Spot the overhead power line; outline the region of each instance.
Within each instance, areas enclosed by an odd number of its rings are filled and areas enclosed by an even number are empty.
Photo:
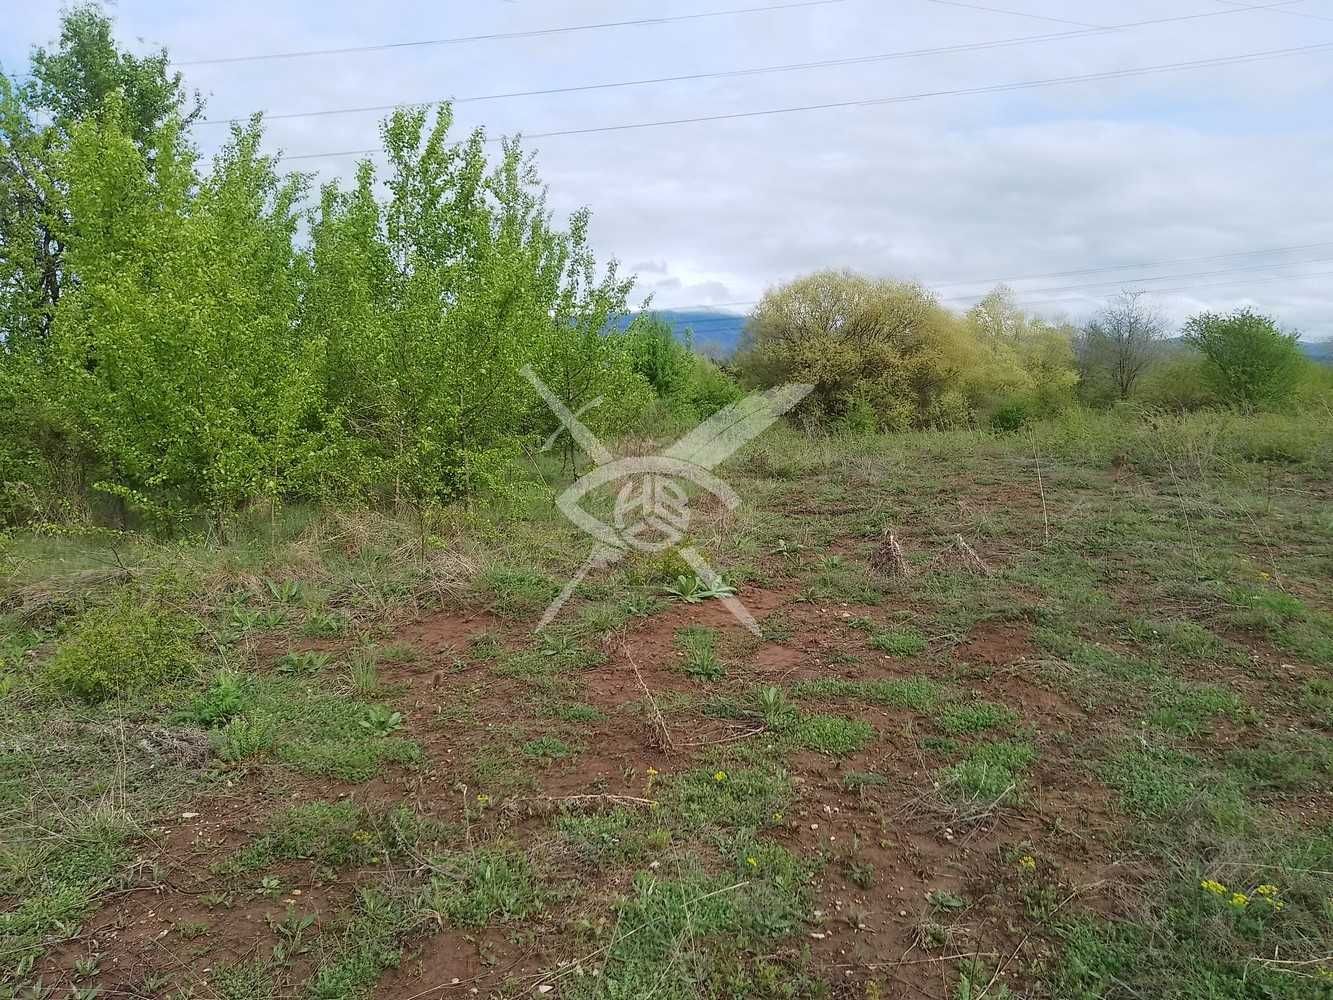
[[[673,15],[516,31],[500,32],[375,44],[203,58],[188,60],[173,60],[174,65],[180,67],[278,60],[424,47],[540,37],[603,29],[648,26],[756,13],[763,13],[844,3],[847,0],[792,0],[792,2]]]
[[[1272,5],[1273,12],[1280,14],[1311,20],[1333,23],[1333,17],[1322,15],[1307,11],[1301,11],[1288,9],[1293,3],[1302,2],[1302,0],[1285,0],[1285,2]],[[1234,6],[1233,0],[1216,0],[1228,6]]]
[[[1021,281],[1099,273],[1191,263],[1199,263],[1243,257],[1299,251],[1333,246],[1333,240],[1314,243],[1204,256],[1168,259],[1096,267],[1065,271],[992,278],[940,281],[925,281],[921,283],[933,288],[942,288],[960,285],[982,284],[991,286]]]
[[[1136,287],[1154,282],[1213,276],[1225,274],[1243,274],[1264,273],[1279,268],[1333,262],[1333,256],[1235,268],[1227,268],[1181,274],[1115,279],[1046,288],[1041,288],[1016,291],[1014,295],[1037,294],[1119,286]],[[945,296],[941,301],[954,302],[979,298],[976,294]]]
[[[1179,280],[1184,278],[1203,277],[1225,274],[1263,274],[1276,268],[1329,262],[1333,258],[1322,257],[1302,260],[1255,264],[1244,267],[1183,274],[1152,276],[1133,276],[1105,281],[1026,290],[1012,290],[1016,297],[1110,286],[1132,287],[1149,282]],[[1005,278],[983,279],[952,284],[1002,284],[1013,281],[1078,275],[1138,267],[1151,267],[1229,259],[1245,256],[1333,246],[1333,241],[1219,255],[1179,258],[1132,264]],[[700,303],[661,307],[638,306],[636,311],[659,312],[686,312],[756,305],[759,300],[740,300],[721,303]],[[982,297],[979,293],[942,297],[942,302],[959,302]],[[919,281],[926,289],[936,289],[950,283]],[[727,322],[721,318],[707,317],[700,322]],[[1147,289],[1154,292],[1162,292],[1166,289]],[[1290,275],[1298,279],[1308,275]]]
[[[926,0],[926,2],[939,5],[1006,15],[1069,25],[1075,25],[1085,28],[1099,28],[1102,26],[1029,12],[997,8],[962,2],[958,0]]]
[[[264,113],[267,121],[390,111],[407,103],[424,105],[448,102],[456,104],[595,91],[632,87],[773,74],[841,67],[914,58],[996,49],[1099,35],[1117,31],[1221,17],[1272,8],[1272,4],[1222,8],[1192,14],[1169,16],[1075,30],[931,47],[813,61],[596,83],[511,91],[477,95],[441,97],[426,101],[351,106],[308,111]],[[246,117],[207,119],[197,124],[216,125],[243,123]]]
[[[1153,293],[1158,295],[1189,292],[1204,288],[1225,287],[1233,287],[1243,280],[1247,286],[1257,284],[1267,284],[1275,282],[1299,280],[1333,276],[1333,270],[1294,275],[1280,275],[1250,279],[1234,278],[1218,282],[1198,283],[1171,288],[1151,289]],[[1051,299],[1026,300],[1025,304],[1029,306],[1047,304],[1069,304],[1078,301],[1078,297]]]
[[[912,94],[831,102],[649,121],[518,134],[528,139],[605,133],[709,122],[738,120],[786,114],[906,103],[935,98],[1019,91],[1061,85],[1118,79],[1308,54],[1333,48],[1333,42],[1128,69],[956,89],[920,92]],[[299,160],[332,157],[373,155],[382,152],[378,147],[281,155],[281,160]]]

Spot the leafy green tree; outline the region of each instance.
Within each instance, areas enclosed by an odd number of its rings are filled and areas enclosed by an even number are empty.
[[[826,270],[769,291],[748,319],[738,362],[745,380],[760,387],[789,382],[811,382],[816,387],[802,406],[806,417],[822,423],[838,423],[854,409],[860,414],[873,414],[876,430],[894,430],[956,422],[966,417],[967,405],[961,391],[960,369],[974,350],[960,324],[920,286]]]
[[[61,236],[67,190],[53,167],[77,123],[99,113],[109,94],[120,94],[124,107],[125,128],[139,150],[149,154],[160,129],[173,117],[187,126],[202,113],[203,105],[197,94],[190,100],[182,86],[181,74],[169,72],[166,50],[140,58],[116,48],[111,20],[94,4],[80,4],[63,15],[59,41],[53,49],[36,48],[31,55],[28,79],[20,86],[0,73],[0,335],[9,340],[49,333],[54,309],[70,280]]]
[[[195,154],[174,120],[159,130],[150,152],[139,149],[125,102],[117,92],[109,97],[100,116],[75,124],[60,167],[69,184],[68,223],[62,234],[79,281],[60,298],[52,328],[49,399],[57,400],[63,424],[95,461],[94,484],[126,505],[163,519],[205,511],[217,519],[249,499],[284,492],[309,455],[311,419],[318,400],[308,386],[301,346],[290,333],[296,302],[294,234],[301,186],[298,179],[279,180],[270,158],[259,155],[259,121],[236,128],[206,177],[198,176]]]
[[[529,363],[574,411],[602,396],[605,403],[587,416],[614,423],[618,407],[644,388],[630,370],[622,339],[610,331],[612,319],[622,313],[630,285],[611,268],[600,273],[587,246],[587,213],[576,214],[567,233],[553,228],[535,172],[516,143],[506,142],[496,165],[487,164],[484,133],[476,130],[464,142],[450,142],[452,111],[445,105],[433,117],[422,109],[398,111],[382,127],[389,164],[386,201],[377,200],[374,168],[363,163],[351,192],[326,186],[311,227],[311,259],[299,326],[304,339],[318,345],[320,380],[328,411],[353,441],[365,491],[387,490],[387,500],[418,505],[438,502],[500,479],[522,436],[553,431],[555,422],[520,371]]]
[[[1282,404],[1292,397],[1300,381],[1306,362],[1299,348],[1299,333],[1282,331],[1273,319],[1245,307],[1229,314],[1201,313],[1187,321],[1183,335],[1185,342],[1200,352],[1205,360],[1204,375],[1221,402],[1247,410]]]

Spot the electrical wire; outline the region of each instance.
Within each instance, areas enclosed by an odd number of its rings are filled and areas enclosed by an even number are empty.
[[[700,123],[738,120],[785,114],[888,105],[937,98],[1020,91],[1067,84],[1129,78],[1146,75],[1273,59],[1333,49],[1333,41],[1310,45],[1112,71],[946,90],[928,91],[887,97],[869,98],[640,122],[526,133],[519,133],[525,139],[537,139],[564,136],[597,134]],[[280,155],[278,159],[288,161],[348,156],[378,155],[382,150],[364,148]]]
[[[427,101],[351,106],[309,111],[264,113],[264,119],[268,121],[392,111],[406,103],[417,106],[445,103],[459,104],[538,96],[543,96],[715,79],[724,79],[822,69],[994,49],[1093,36],[1117,31],[1221,17],[1272,8],[1272,3],[1212,10],[1191,14],[1155,18],[1076,30],[915,49],[803,62],[606,82],[442,98]],[[209,119],[196,124],[207,126],[245,123],[249,116]]]
[[[602,29],[647,26],[755,13],[762,13],[840,4],[847,0],[793,0],[793,2],[636,19],[525,30],[375,44],[181,60],[173,60],[173,65],[179,67],[230,64],[245,62],[278,60],[435,46],[538,37]]]

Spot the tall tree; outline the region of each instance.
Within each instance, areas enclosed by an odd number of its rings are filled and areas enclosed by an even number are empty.
[[[66,190],[54,168],[55,160],[67,145],[74,127],[99,112],[109,95],[120,94],[128,137],[150,160],[158,131],[174,117],[186,127],[203,112],[202,99],[185,93],[180,73],[170,73],[166,50],[140,57],[117,48],[110,19],[97,4],[84,3],[69,10],[62,19],[60,39],[52,49],[39,47],[32,52],[28,78],[21,86],[0,73],[0,337],[11,344],[26,338],[49,336],[54,309],[72,277],[67,270],[62,221],[67,217]]]
[[[1123,290],[1096,316],[1084,328],[1079,339],[1078,356],[1085,382],[1108,384],[1115,398],[1128,399],[1141,376],[1158,356],[1167,327],[1163,318],[1151,306],[1142,291]]]

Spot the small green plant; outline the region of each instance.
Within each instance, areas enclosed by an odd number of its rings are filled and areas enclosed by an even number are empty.
[[[775,686],[765,686],[758,693],[759,712],[766,726],[775,731],[785,731],[796,721],[797,713],[782,688]]]
[[[346,632],[348,625],[346,619],[336,613],[320,612],[313,612],[308,615],[302,629],[305,635],[317,638],[336,638],[341,636]]]
[[[168,609],[149,605],[127,590],[107,605],[88,612],[58,647],[46,669],[47,680],[60,691],[90,702],[99,702],[115,696],[133,693],[184,675],[197,668],[201,660],[192,642],[196,629],[193,623]]]
[[[182,721],[189,721],[206,728],[213,728],[225,725],[245,712],[250,701],[249,689],[244,677],[239,672],[231,670],[221,670],[214,678],[213,682],[205,692],[194,697],[180,717]]]
[[[303,593],[302,583],[296,580],[289,580],[277,581],[270,579],[265,579],[264,584],[269,596],[274,600],[282,604],[294,604],[299,602]]]
[[[181,938],[185,940],[194,940],[208,933],[209,928],[209,924],[203,921],[185,920],[178,923],[176,927],[176,931]]]
[[[281,879],[276,876],[263,876],[252,891],[255,895],[267,898],[274,898],[279,895],[282,889],[282,884]]]
[[[705,680],[717,680],[725,676],[725,668],[715,652],[717,634],[714,629],[692,627],[680,630],[675,638],[685,657],[684,670],[689,676]]]
[[[920,654],[927,649],[927,641],[916,629],[909,629],[883,631],[871,634],[870,645],[874,648],[894,656],[906,657]]]
[[[276,669],[279,673],[290,676],[305,676],[317,673],[326,668],[331,661],[331,657],[328,653],[316,651],[293,651],[286,654],[277,661]]]
[[[808,749],[836,756],[845,756],[859,751],[870,743],[874,735],[873,728],[866,722],[828,715],[812,715],[801,719],[795,730],[795,738],[798,744]]]
[[[348,665],[351,691],[355,697],[362,698],[373,696],[379,690],[378,667],[373,651],[361,650],[351,657]]]
[[[737,592],[718,575],[707,581],[696,574],[692,576],[684,575],[678,576],[675,581],[664,588],[666,593],[688,603],[700,603],[706,600],[734,595]]]
[[[274,747],[276,736],[275,727],[272,721],[265,717],[249,716],[237,716],[212,734],[212,741],[219,758],[226,762],[235,763],[262,756]]]
[[[956,797],[969,802],[996,803],[1010,799],[1015,792],[1022,775],[1036,758],[1036,753],[1029,743],[1003,742],[982,743],[973,747],[962,761],[945,770],[942,776],[942,783],[948,791]]]
[[[525,743],[521,749],[525,756],[548,760],[560,760],[573,755],[574,751],[567,743],[558,738],[550,736],[542,736]]]
[[[387,705],[370,705],[358,721],[358,726],[363,730],[376,737],[385,737],[403,728],[403,718],[400,712],[392,710]]]

